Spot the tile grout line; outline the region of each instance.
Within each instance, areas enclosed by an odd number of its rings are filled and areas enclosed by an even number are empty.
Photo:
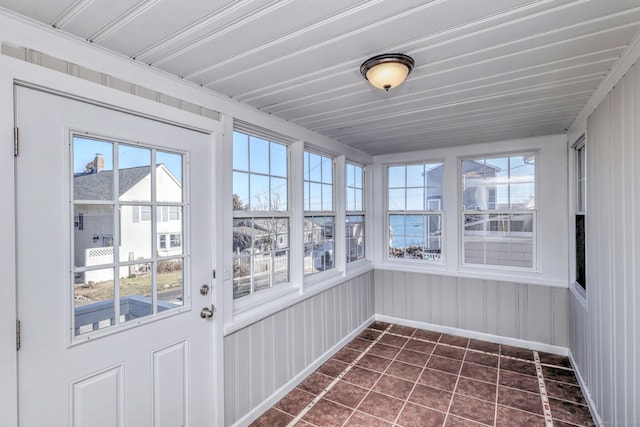
[[[454,386],[448,408],[445,414],[445,417],[443,421],[443,425],[446,425],[447,423],[456,393],[456,392],[464,365],[468,350],[469,345],[471,340],[468,340],[465,348],[465,352],[463,357],[461,360],[461,365],[457,375],[456,382]]]
[[[494,415],[494,427],[497,427],[498,405],[499,400],[500,380],[500,371],[501,351],[499,347],[498,353],[497,368],[496,366],[497,371],[496,386],[495,408]]]
[[[382,394],[400,400],[397,397],[388,395],[384,393],[374,390],[374,389],[380,380],[386,373],[393,362],[397,361],[397,358],[401,351],[405,349],[407,344],[412,338],[411,338],[415,332],[415,331],[409,336],[394,333],[388,331],[395,325],[392,324],[384,331],[386,335],[395,336],[403,338],[407,338],[407,342],[404,343],[398,352],[392,359],[382,356],[375,356],[387,359],[391,361],[383,371],[382,371],[380,376],[367,391],[367,392],[360,402],[361,403],[368,397],[371,392]],[[344,425],[346,424],[356,411],[355,407],[353,411],[343,424]],[[386,422],[387,420],[381,418],[376,416],[372,416],[375,418],[380,419]],[[403,406],[398,414],[397,418],[404,407],[404,403]],[[405,400],[405,404],[408,398],[408,396]],[[393,422],[392,425],[396,425]],[[382,343],[384,345],[388,345],[383,343]],[[396,347],[391,345],[390,345],[392,347]],[[371,416],[373,415],[367,414]]]
[[[413,386],[408,394],[406,399],[404,399],[404,402],[393,423],[391,425],[396,426],[398,421],[408,402],[413,392],[418,384],[420,379],[424,373],[427,368],[427,365],[431,359],[435,350],[438,344],[440,337],[438,337],[438,342],[436,342],[434,347],[429,354],[429,356],[426,361],[420,373],[414,382]],[[434,343],[433,341],[425,340],[421,339],[417,339],[417,340],[430,343]],[[415,331],[409,338],[409,340],[414,339],[412,335],[415,335]]]
[[[389,325],[368,347],[364,349],[358,357],[353,361],[325,388],[292,420],[287,425],[287,427],[293,427],[332,389],[355,365],[358,362],[366,355],[375,344],[377,344],[393,325]]]
[[[554,425],[551,411],[547,392],[543,374],[542,367],[539,356],[538,352],[534,350],[533,352],[540,394],[543,408],[546,427],[553,427]]]

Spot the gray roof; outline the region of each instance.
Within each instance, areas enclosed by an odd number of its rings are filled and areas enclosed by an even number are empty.
[[[96,173],[78,174],[74,176],[74,200],[113,200],[113,169]],[[151,166],[142,166],[138,167],[120,169],[119,174],[119,195],[121,196],[144,178],[150,174]]]

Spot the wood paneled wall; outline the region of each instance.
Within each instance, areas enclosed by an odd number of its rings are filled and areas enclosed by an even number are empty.
[[[225,425],[232,425],[292,380],[370,319],[374,314],[373,271],[364,274],[275,314],[225,337],[224,344],[225,386]]]
[[[631,67],[599,105],[587,120],[587,194],[586,239],[587,299],[585,304],[580,303],[580,297],[572,294],[571,313],[570,348],[599,415],[604,425],[640,425],[640,228],[638,216],[640,209],[640,88],[640,71],[637,64]]]
[[[384,270],[375,270],[375,302],[376,314],[470,331],[564,347],[568,347],[568,290],[565,288],[438,275]]]

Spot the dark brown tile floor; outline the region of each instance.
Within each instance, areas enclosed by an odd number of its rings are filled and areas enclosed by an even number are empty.
[[[404,427],[455,426],[562,426],[595,426],[568,358],[546,353],[380,322],[374,322],[286,396],[255,421],[252,426],[276,427],[281,426],[400,426]]]

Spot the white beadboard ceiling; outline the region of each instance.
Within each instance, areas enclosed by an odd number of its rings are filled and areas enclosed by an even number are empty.
[[[640,0],[214,0],[0,0],[0,6],[24,15],[200,85],[374,155],[430,148],[560,133],[565,131],[640,31]],[[391,52],[402,52],[415,58],[416,67],[404,84],[388,92],[372,88],[359,74],[359,65],[370,56]]]

